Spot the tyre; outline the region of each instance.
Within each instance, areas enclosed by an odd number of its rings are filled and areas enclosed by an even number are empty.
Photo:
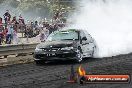
[[[91,54],[91,58],[94,58],[95,54],[97,50],[96,49],[96,45],[95,47],[94,45],[93,50]]]
[[[93,47],[93,51],[91,52],[91,56],[89,57],[93,58],[94,57],[94,53],[95,47]]]
[[[86,78],[84,76],[80,78],[79,82],[82,86],[86,81]]]
[[[83,59],[82,55],[83,57],[80,47],[78,50],[77,48],[76,60],[77,63],[81,63]]]

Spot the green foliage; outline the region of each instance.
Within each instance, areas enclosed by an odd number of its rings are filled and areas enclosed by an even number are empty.
[[[0,5],[3,1],[5,0],[0,0]]]
[[[1,3],[4,1],[4,3],[8,3],[9,5],[15,9],[17,10],[14,10],[20,13],[28,12],[32,12],[38,14],[45,14],[45,12],[48,16],[50,14],[52,17],[54,13],[59,10],[59,11],[64,12],[66,12],[74,6],[70,3],[73,1],[70,0],[0,0],[0,4]]]

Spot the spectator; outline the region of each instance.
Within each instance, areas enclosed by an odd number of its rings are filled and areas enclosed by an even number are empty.
[[[49,30],[49,34],[50,34],[55,31],[54,26],[54,24],[50,24],[48,30]]]
[[[22,16],[20,14],[19,18],[19,22],[21,23],[18,24],[23,24],[24,26],[25,22]]]
[[[46,40],[49,35],[49,30],[46,28],[44,28],[45,40]]]
[[[0,16],[0,46],[2,44],[4,37],[3,33],[4,33],[3,23],[2,22],[2,18]]]
[[[49,34],[49,31],[45,28],[44,27],[41,31],[39,36],[40,36],[41,43],[42,42],[44,42],[47,38]]]
[[[43,30],[41,30],[40,35],[40,41],[43,42],[45,41],[45,36]]]
[[[6,42],[7,44],[11,44],[13,37],[13,26],[10,21],[7,26],[7,30],[8,30],[6,37]]]
[[[11,22],[13,25],[14,30],[17,32],[18,30],[18,25],[19,23],[17,21],[16,16],[14,16],[12,22]]]
[[[45,40],[48,36],[50,34],[55,31],[60,29],[66,25],[62,24],[66,22],[66,19],[62,19],[62,14],[59,10],[55,13],[54,17],[51,22],[51,25],[50,23],[45,17],[45,20],[41,21],[37,22],[39,21],[32,22],[28,24],[30,25],[26,24],[25,26],[24,18],[20,15],[18,20],[16,16],[15,15],[11,21],[11,13],[10,15],[9,10],[6,10],[5,14],[3,15],[4,17],[5,23],[5,27],[4,27],[2,22],[2,18],[0,16],[0,43],[1,45],[4,40],[7,44],[11,44],[12,41],[17,44],[18,43],[18,39],[17,35],[18,31],[20,34],[20,32],[22,33],[22,37],[24,37],[24,33],[25,33],[25,37],[29,38],[34,37],[38,36],[36,35],[40,36],[40,40],[42,41],[46,41]]]
[[[39,33],[39,28],[38,21],[35,21],[34,28],[34,34],[36,37]]]
[[[6,13],[2,16],[4,16],[5,24],[7,24],[10,20],[11,16],[8,9],[7,11],[6,9]]]
[[[4,37],[3,32],[4,31],[2,26],[0,26],[0,46],[2,44],[3,40]]]
[[[16,17],[17,16],[14,16],[11,22],[12,23],[16,24],[15,23],[17,22]]]
[[[0,16],[0,26],[2,26],[2,18]]]
[[[8,31],[6,27],[4,30],[4,26],[3,29],[3,44],[6,44],[6,39],[7,33]]]
[[[19,18],[19,27],[21,33],[22,31],[22,37],[24,37],[25,24],[23,17],[20,15]]]
[[[17,33],[14,29],[13,31],[13,44],[18,44],[18,38]]]
[[[34,29],[35,26],[33,22],[31,22],[31,29]]]
[[[37,22],[36,20],[34,25],[36,30],[38,27],[38,21]]]

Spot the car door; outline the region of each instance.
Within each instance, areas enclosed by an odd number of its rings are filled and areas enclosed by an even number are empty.
[[[82,39],[81,37],[82,43],[82,51],[84,52],[83,56],[84,54],[84,57],[90,57],[91,56],[93,52],[93,48],[94,46],[93,41],[91,35],[89,35],[89,34],[85,32],[86,33],[82,32]]]
[[[84,32],[82,32],[81,30],[80,35],[81,39],[80,37],[81,40],[80,40],[82,52],[83,53],[83,57],[86,57],[87,55],[88,47],[87,46],[88,44],[87,39],[82,39],[87,37],[85,36]]]
[[[94,48],[95,46],[94,41],[90,34],[89,34],[86,32],[84,32],[87,38],[87,41],[88,43],[86,47],[87,47],[87,53],[88,57],[91,57],[92,56],[94,52]]]

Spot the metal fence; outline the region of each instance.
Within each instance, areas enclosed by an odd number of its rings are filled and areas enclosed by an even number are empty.
[[[38,43],[34,44],[26,44],[12,45],[0,46],[0,56],[4,56],[5,59],[8,55],[15,55],[24,54],[33,53],[37,44]]]

